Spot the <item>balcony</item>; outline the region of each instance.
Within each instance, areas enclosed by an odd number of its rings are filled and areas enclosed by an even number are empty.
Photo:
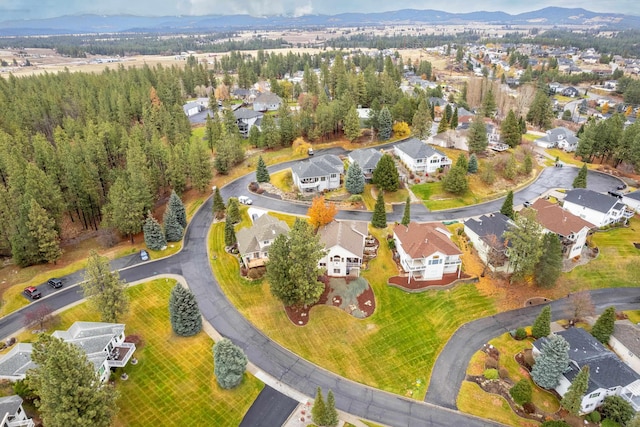
[[[128,362],[132,356],[136,349],[135,344],[126,342],[122,342],[114,346],[107,359],[110,368],[124,367]]]

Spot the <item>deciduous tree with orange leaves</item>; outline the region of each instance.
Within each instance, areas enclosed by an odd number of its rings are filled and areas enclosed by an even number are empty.
[[[337,212],[337,208],[333,202],[327,203],[326,204],[324,196],[315,196],[307,213],[310,225],[316,230],[322,226],[332,222]]]

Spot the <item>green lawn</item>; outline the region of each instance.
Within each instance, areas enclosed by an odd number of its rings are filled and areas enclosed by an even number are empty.
[[[456,208],[479,203],[483,200],[467,190],[463,195],[458,196],[448,193],[443,189],[443,185],[441,181],[435,182],[412,185],[411,190],[417,197],[424,201],[425,206],[431,210],[439,210]]]
[[[391,212],[392,208],[391,204],[396,203],[401,203],[405,202],[409,192],[405,189],[401,189],[394,192],[385,192],[383,197],[385,201],[385,208],[387,212]],[[365,205],[368,210],[373,211],[375,207],[377,192],[375,198],[371,191],[376,187],[372,184],[366,184],[364,191],[362,195],[363,201]]]
[[[417,294],[408,294],[386,285],[386,279],[398,272],[386,244],[381,244],[378,257],[370,263],[363,275],[374,289],[377,307],[375,313],[367,319],[358,320],[333,307],[321,306],[311,309],[309,325],[302,327],[295,326],[288,319],[280,302],[271,295],[266,280],[252,281],[240,279],[237,260],[223,251],[223,223],[214,224],[209,237],[210,250],[218,255],[212,262],[216,277],[228,297],[241,313],[268,336],[297,354],[337,374],[367,385],[423,400],[436,357],[455,330],[468,321],[495,313],[494,303],[487,297],[482,296],[473,285],[460,286],[448,291],[436,291]],[[388,229],[372,231],[382,241]]]
[[[113,426],[141,426],[160,425],[164,426],[201,425],[238,425],[264,385],[248,373],[239,388],[232,390],[223,390],[218,386],[213,373],[212,341],[203,331],[193,337],[179,337],[173,334],[169,323],[167,306],[171,288],[176,284],[174,280],[158,279],[127,289],[131,300],[130,313],[123,321],[126,325],[126,333],[141,336],[144,342],[136,351],[135,356],[140,362],[136,365],[130,365],[123,369],[130,375],[127,381],[116,380],[120,396],[118,402],[119,412]],[[76,320],[99,321],[99,316],[84,302],[60,314],[56,329],[66,329]]]
[[[545,151],[554,158],[558,157],[561,162],[568,164],[574,165],[581,168],[584,163],[583,161],[579,159],[574,156],[575,153],[568,153],[560,149],[555,148],[553,149],[546,149]],[[597,169],[599,165],[587,163],[587,169]]]
[[[482,390],[478,384],[466,381],[463,381],[460,392],[456,403],[459,410],[474,415],[484,419],[490,419],[507,425],[521,427],[532,427],[541,425],[538,422],[521,418],[513,412],[505,399],[498,395],[487,393]]]
[[[290,192],[294,191],[294,188],[291,169],[289,168],[277,172],[270,175],[270,183],[279,189],[285,192]]]

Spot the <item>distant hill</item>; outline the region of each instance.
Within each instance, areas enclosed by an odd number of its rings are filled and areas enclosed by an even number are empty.
[[[291,28],[371,25],[411,23],[436,24],[485,23],[508,25],[536,24],[543,25],[586,25],[605,28],[612,27],[619,29],[630,28],[640,29],[640,16],[593,12],[579,8],[548,7],[540,10],[513,15],[502,12],[493,12],[481,11],[465,13],[452,13],[443,11],[407,9],[381,13],[346,13],[334,15],[306,15],[298,17],[280,16],[256,17],[248,15],[169,16],[161,17],[150,17],[126,15],[81,15],[65,16],[49,19],[9,21],[0,22],[0,35],[30,35],[96,33],[119,32],[157,32],[170,33],[237,29],[246,28]]]

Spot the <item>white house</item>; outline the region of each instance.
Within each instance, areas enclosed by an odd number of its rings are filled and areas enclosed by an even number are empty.
[[[588,389],[581,402],[581,413],[590,413],[603,403],[605,397],[614,395],[619,396],[628,401],[636,411],[640,411],[640,375],[625,364],[612,352],[608,350],[596,339],[584,329],[574,327],[556,333],[569,342],[569,365],[559,379],[559,385],[554,389],[560,396],[564,396],[575,377],[583,366],[588,365],[590,369]],[[533,351],[534,359],[541,354],[542,345],[548,338],[540,338],[533,343]]]
[[[34,427],[35,425],[32,419],[28,418],[22,405],[23,399],[17,395],[13,395],[0,398],[0,427]]]
[[[461,251],[450,239],[451,234],[442,223],[420,223],[410,222],[408,226],[397,224],[394,228],[394,238],[397,254],[403,270],[408,273],[408,280],[414,279],[419,280],[441,280],[445,274],[456,274],[459,278],[461,271]]]
[[[616,321],[614,327],[614,331],[609,340],[609,344],[612,349],[620,358],[623,362],[640,375],[640,326],[635,324],[627,319],[627,320]]]
[[[595,225],[563,209],[559,206],[544,199],[538,199],[530,206],[537,211],[537,220],[544,228],[548,232],[555,233],[559,238],[562,244],[563,255],[568,259],[580,256],[585,245],[588,234],[590,230],[596,228]]]
[[[263,266],[268,259],[268,251],[275,238],[282,234],[288,234],[289,230],[289,226],[283,221],[276,218],[268,214],[264,214],[255,219],[252,227],[247,227],[243,228],[236,233],[239,254],[244,265],[249,268],[258,267]]]
[[[340,177],[344,172],[344,165],[341,159],[335,155],[327,154],[296,163],[292,167],[292,178],[294,183],[300,191],[307,192],[322,192],[320,191],[335,189],[340,187]]]
[[[622,202],[626,204],[629,208],[633,210],[637,213],[640,213],[640,190],[636,190],[636,191],[624,194],[622,200]]]
[[[67,331],[56,331],[51,335],[66,342],[76,345],[85,351],[89,360],[94,366],[102,382],[107,381],[110,375],[111,368],[124,367],[131,358],[136,348],[134,343],[125,342],[124,324],[120,324],[97,322],[79,322],[74,323]],[[28,370],[37,366],[31,359],[32,345],[28,343],[17,343],[0,361],[0,379],[18,380],[24,379]]]
[[[567,192],[563,203],[563,208],[598,227],[603,227],[612,224],[625,221],[629,218],[633,216],[633,212],[627,209],[625,205],[616,197],[586,189],[574,189]]]
[[[362,264],[365,242],[365,237],[368,235],[367,224],[362,222],[350,221],[333,221],[317,230],[321,242],[327,250],[324,257],[319,262],[319,268],[326,269],[327,275],[340,277],[350,275],[359,276],[360,269]]]
[[[253,105],[254,111],[274,111],[278,110],[282,103],[282,99],[277,95],[273,93],[269,92],[263,92],[258,95],[255,99]]]
[[[470,218],[464,222],[464,231],[483,262],[491,271],[505,272],[509,270],[508,249],[508,245],[505,241],[503,235],[509,228],[512,223],[510,219],[500,212],[488,215],[482,215],[478,219]]]
[[[201,112],[207,110],[209,102],[209,98],[204,97],[202,98],[198,98],[194,101],[187,102],[183,106],[183,110],[185,114],[189,117],[193,116]]]
[[[546,149],[551,148],[559,147],[560,143],[562,143],[563,147],[573,147],[573,151],[575,151],[575,147],[577,147],[578,139],[573,131],[564,127],[559,127],[547,131],[545,136],[535,140],[534,143],[538,146]]]
[[[435,173],[439,168],[449,166],[453,163],[445,154],[435,149],[421,141],[415,138],[411,138],[395,146],[395,153],[406,166],[410,170],[414,172],[418,172]]]
[[[365,179],[369,180],[372,178],[372,174],[382,156],[381,152],[372,148],[367,148],[365,149],[359,149],[351,151],[348,156],[348,159],[351,164],[357,162],[363,172]]]
[[[244,108],[239,108],[233,112],[241,136],[247,139],[252,126],[257,126],[260,130],[261,121],[264,115],[262,112],[252,110]]]

